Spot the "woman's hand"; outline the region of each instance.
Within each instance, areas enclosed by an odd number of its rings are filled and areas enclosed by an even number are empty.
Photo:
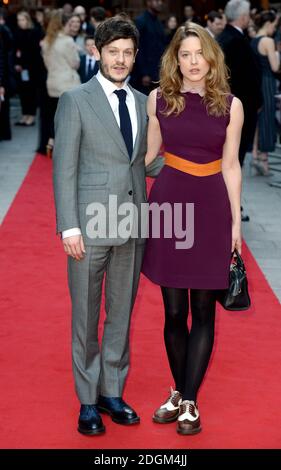
[[[235,250],[236,248],[240,255],[242,251],[242,240],[241,229],[241,225],[240,223],[238,224],[233,224],[232,227],[232,246],[231,251],[233,254],[234,248]]]

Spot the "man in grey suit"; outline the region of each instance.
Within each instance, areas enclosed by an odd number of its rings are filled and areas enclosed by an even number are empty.
[[[94,435],[103,433],[105,429],[99,412],[107,412],[114,422],[127,425],[139,423],[140,419],[137,414],[122,398],[123,389],[129,366],[129,332],[130,320],[138,285],[145,243],[145,239],[133,234],[139,221],[136,217],[126,217],[126,230],[118,232],[126,204],[133,204],[138,209],[146,200],[145,164],[147,120],[146,107],[146,97],[127,84],[127,79],[132,70],[138,46],[138,32],[133,23],[122,18],[115,17],[107,20],[98,27],[95,35],[96,57],[100,62],[100,72],[88,82],[63,94],[60,98],[55,118],[54,183],[57,223],[57,232],[62,235],[64,249],[68,256],[68,275],[72,306],[72,348],[73,368],[76,390],[81,406],[77,430],[83,434]],[[105,301],[106,315],[101,351],[98,342],[98,328],[103,280],[105,276]],[[156,176],[164,162],[160,160],[146,171],[151,176]],[[98,231],[95,224],[97,220],[94,216],[102,208],[102,218]],[[113,208],[111,198],[118,202]]]

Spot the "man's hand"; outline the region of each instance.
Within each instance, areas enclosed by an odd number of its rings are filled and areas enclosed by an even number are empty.
[[[71,236],[63,239],[63,243],[64,249],[67,254],[67,255],[71,256],[78,261],[83,259],[86,252],[85,249],[83,239],[81,235],[77,235],[75,236]]]
[[[151,77],[147,75],[145,76],[143,76],[142,79],[142,85],[146,87],[150,86],[151,84]]]

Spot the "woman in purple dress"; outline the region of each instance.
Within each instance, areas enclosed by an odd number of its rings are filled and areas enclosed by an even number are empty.
[[[241,217],[240,210],[241,172],[238,157],[238,152],[243,121],[243,110],[241,102],[230,94],[223,54],[217,44],[201,26],[191,23],[179,28],[162,59],[159,89],[152,91],[148,99],[148,111],[149,121],[146,165],[152,162],[157,155],[163,143],[165,151],[165,164],[153,186],[150,195],[150,230],[143,265],[143,273],[152,281],[161,286],[165,312],[164,340],[175,387],[164,404],[154,412],[153,421],[160,423],[168,423],[177,420],[177,431],[181,434],[195,434],[201,430],[200,419],[197,402],[197,394],[209,362],[213,345],[216,301],[217,290],[228,288],[231,254],[235,247],[241,253]],[[187,320],[190,302],[192,318],[192,329],[188,331]],[[159,222],[158,235],[155,226]]]

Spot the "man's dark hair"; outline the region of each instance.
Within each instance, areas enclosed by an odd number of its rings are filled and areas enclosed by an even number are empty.
[[[90,11],[90,17],[93,17],[97,22],[101,22],[105,20],[106,18],[106,10],[102,7],[92,7]]]
[[[84,39],[85,44],[87,40],[95,40],[95,39],[94,35],[86,35]]]
[[[186,3],[184,6],[184,8],[187,7],[189,7],[193,9],[194,10],[195,10],[194,3],[192,2],[188,2],[190,3]]]
[[[215,20],[216,19],[221,19],[219,20],[223,19],[222,15],[218,12],[213,10],[211,11],[207,14],[207,16],[206,20],[211,22],[212,24]]]
[[[106,20],[97,27],[95,35],[95,44],[100,54],[103,47],[118,39],[132,39],[134,46],[135,51],[137,50],[139,41],[139,34],[138,30],[132,21],[123,19],[117,16],[116,17],[110,18]]]

